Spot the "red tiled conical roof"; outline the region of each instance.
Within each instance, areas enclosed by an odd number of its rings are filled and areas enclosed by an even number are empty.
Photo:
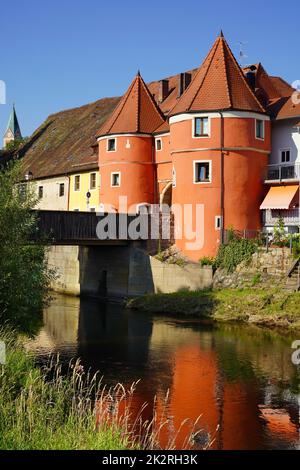
[[[186,112],[197,111],[230,110],[237,110],[250,111],[264,113],[265,111],[247,82],[241,69],[231,51],[222,33],[217,39],[191,83],[179,101],[169,113],[169,116]]]
[[[120,101],[110,117],[101,128],[98,135],[103,135],[123,133],[142,133],[151,134],[165,122],[165,118],[151,95],[139,72],[138,72],[127,91]]]

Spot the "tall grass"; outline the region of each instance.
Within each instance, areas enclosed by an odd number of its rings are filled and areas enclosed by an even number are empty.
[[[12,330],[0,330],[0,339],[6,343],[7,353],[6,364],[0,367],[0,449],[14,449],[67,450],[86,449],[93,450],[156,449],[161,448],[160,435],[169,424],[167,413],[168,395],[159,415],[154,404],[151,420],[143,420],[143,412],[147,403],[134,415],[132,404],[136,383],[127,390],[120,384],[109,388],[104,385],[98,375],[85,372],[79,361],[70,361],[67,371],[63,370],[58,357],[49,358],[49,363],[41,368],[35,365],[33,357],[25,351],[20,340]],[[180,447],[184,449],[191,448],[201,433],[198,420],[192,424],[185,420],[176,432],[170,436],[165,446],[166,450],[176,448],[177,438],[184,426],[189,425],[185,438]],[[210,440],[201,447],[206,448],[212,444]]]

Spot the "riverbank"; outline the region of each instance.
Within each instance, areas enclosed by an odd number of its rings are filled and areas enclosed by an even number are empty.
[[[41,369],[34,364],[33,357],[25,351],[20,340],[13,334],[0,330],[0,339],[5,342],[7,354],[5,364],[0,366],[0,450],[7,450],[122,450],[130,447],[127,437],[113,420],[109,423],[102,413],[98,416],[98,426],[96,426],[95,403],[94,399],[97,394],[97,385],[93,379],[85,377],[79,364],[75,363],[68,378],[62,375],[60,365],[54,361],[51,367]]]
[[[300,329],[300,292],[291,293],[275,288],[246,288],[242,289],[227,289],[211,290],[192,292],[187,291],[170,294],[153,294],[131,299],[127,303],[126,307],[154,314],[175,315],[183,315],[207,320],[208,319],[220,322],[238,322],[249,323],[269,327],[278,327],[290,330],[296,330]]]

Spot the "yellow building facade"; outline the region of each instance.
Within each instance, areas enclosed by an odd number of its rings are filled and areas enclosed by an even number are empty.
[[[69,211],[97,211],[99,207],[100,177],[98,170],[91,170],[87,172],[80,172],[69,175],[70,180],[69,189]]]

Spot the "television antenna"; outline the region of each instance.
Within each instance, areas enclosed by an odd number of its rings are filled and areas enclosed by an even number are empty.
[[[245,54],[244,46],[249,43],[248,42],[240,41],[236,44],[239,46],[239,58],[240,66],[243,67],[246,65],[246,60],[248,57],[249,56]]]

